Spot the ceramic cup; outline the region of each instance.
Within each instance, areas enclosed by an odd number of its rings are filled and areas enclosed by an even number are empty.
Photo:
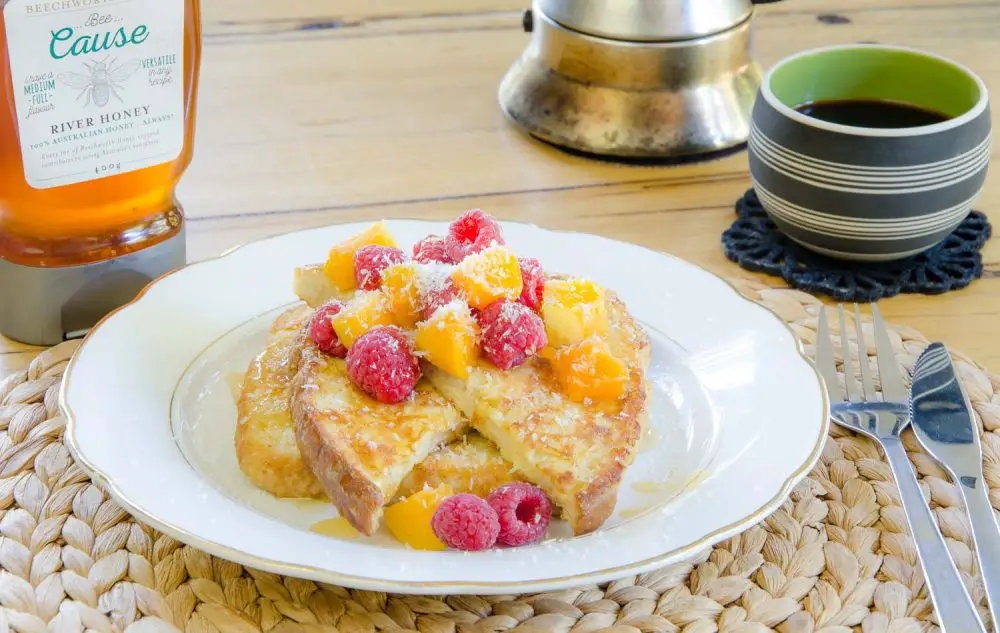
[[[991,126],[986,85],[973,72],[951,61],[919,50],[879,45],[850,45],[809,50],[781,61],[766,73],[754,105],[748,148],[751,177],[762,206],[783,233],[810,250],[841,259],[869,261],[889,261],[917,254],[941,242],[966,217],[985,182],[991,147]],[[846,100],[878,100],[912,105],[947,117],[945,121],[914,127],[864,127],[821,120],[796,110],[806,104]]]

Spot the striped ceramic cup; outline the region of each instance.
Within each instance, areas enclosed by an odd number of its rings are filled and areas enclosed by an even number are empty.
[[[765,75],[753,111],[749,147],[750,173],[759,199],[770,217],[787,236],[811,250],[842,259],[881,261],[897,259],[922,252],[943,240],[968,214],[985,181],[991,148],[991,128],[987,89],[981,79],[961,65],[928,53],[905,48],[876,45],[849,45],[807,51],[779,62]],[[819,112],[873,113],[862,106],[889,105],[913,106],[933,116],[927,123],[911,125],[899,117],[887,120],[822,116]]]

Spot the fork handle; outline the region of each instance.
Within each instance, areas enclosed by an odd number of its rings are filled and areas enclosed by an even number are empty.
[[[916,475],[910,464],[905,448],[898,437],[883,438],[883,447],[900,492],[902,504],[925,576],[930,596],[936,612],[941,632],[961,633],[979,631],[985,633],[985,628],[975,608],[936,523],[932,512],[920,491]]]
[[[961,477],[959,487],[963,495],[970,520],[976,552],[986,591],[992,619],[994,623],[994,629],[1000,631],[1000,577],[1000,531],[986,489],[985,482],[982,477]]]

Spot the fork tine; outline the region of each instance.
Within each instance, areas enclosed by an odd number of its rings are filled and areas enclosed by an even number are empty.
[[[889,336],[886,324],[877,306],[872,304],[877,363],[883,398],[886,402],[897,402],[904,403],[908,401],[908,392],[903,378],[900,372],[899,365],[892,347],[892,342]]]
[[[842,400],[843,395],[838,384],[834,353],[827,320],[825,307],[821,307],[818,321],[815,358],[817,367],[826,385],[831,402]]]
[[[856,402],[864,400],[863,393],[862,395],[854,381],[856,375],[849,343],[848,332],[846,325],[845,312],[842,304],[838,304],[838,313],[840,329],[841,345],[843,360],[843,369],[845,388],[847,395],[847,400]]]
[[[867,344],[865,340],[861,323],[861,317],[859,307],[855,302],[854,307],[856,330],[856,336],[860,369],[865,399],[868,401],[875,401],[877,397],[870,371],[867,353]]]

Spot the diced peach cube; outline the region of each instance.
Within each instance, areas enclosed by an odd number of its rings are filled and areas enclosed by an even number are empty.
[[[547,345],[538,351],[538,356],[550,362],[554,360],[558,351],[557,348],[550,345]]]
[[[592,336],[577,344],[562,348],[556,352],[552,361],[552,368],[566,396],[572,400],[581,402],[587,399],[599,402],[619,399],[624,392],[628,376],[628,368],[623,361],[615,357],[604,340]]]
[[[406,498],[387,507],[384,512],[385,524],[394,537],[399,541],[417,550],[441,551],[448,548],[435,534],[431,522],[435,512],[442,501],[452,495],[451,486],[443,485],[436,488],[426,488]]]
[[[355,340],[370,330],[378,326],[387,326],[393,324],[392,314],[384,295],[377,291],[359,293],[337,314],[331,318],[331,323],[341,343],[349,349]]]
[[[557,348],[562,346],[575,344],[591,336],[602,336],[608,331],[608,320],[604,289],[592,281],[579,278],[548,280],[545,285],[542,306],[542,316],[546,326],[546,333],[550,345]]]
[[[413,328],[420,319],[422,312],[420,305],[418,270],[417,265],[413,263],[404,263],[391,266],[382,273],[382,282],[381,291],[385,294],[388,305],[393,317],[394,324],[405,329]]]
[[[415,338],[415,345],[418,352],[423,352],[427,361],[447,373],[462,379],[468,378],[469,368],[478,358],[479,350],[477,340],[479,332],[477,323],[467,305],[459,300],[455,300],[435,311],[431,318],[419,324]]]
[[[342,291],[349,291],[358,288],[355,276],[354,257],[357,250],[366,245],[377,245],[391,247],[398,247],[397,243],[391,235],[385,223],[381,221],[372,225],[364,231],[336,245],[330,250],[324,266],[324,272],[333,284]]]
[[[482,310],[499,299],[517,300],[520,296],[523,286],[520,265],[517,259],[505,246],[493,246],[483,251],[466,257],[457,267],[453,274],[453,281],[463,294],[471,307]]]

